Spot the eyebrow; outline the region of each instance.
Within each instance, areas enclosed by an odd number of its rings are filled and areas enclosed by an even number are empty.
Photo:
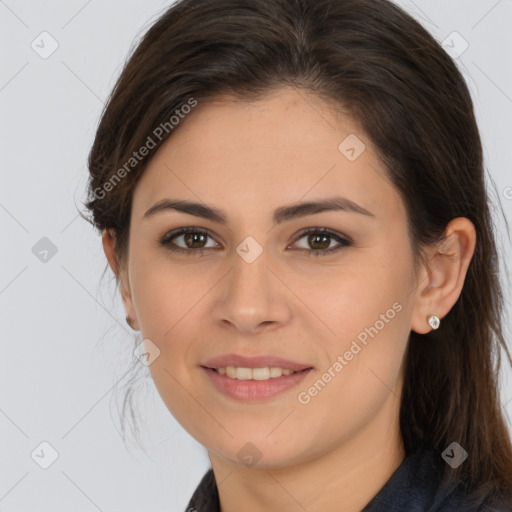
[[[346,198],[337,196],[321,200],[299,203],[280,207],[275,210],[273,214],[273,219],[274,223],[279,224],[294,219],[327,211],[342,211],[359,214],[370,217],[375,218],[374,214],[356,203]],[[148,218],[158,213],[170,210],[174,210],[213,221],[222,224],[227,224],[227,215],[223,210],[200,203],[192,202],[184,200],[175,200],[167,198],[156,203],[145,212],[143,219]]]

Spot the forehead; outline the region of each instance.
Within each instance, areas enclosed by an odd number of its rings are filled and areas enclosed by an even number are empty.
[[[315,95],[293,89],[284,88],[273,92],[257,101],[246,101],[227,96],[198,105],[157,152],[147,166],[134,194],[134,210],[148,209],[155,202],[168,196],[230,205],[234,210],[258,213],[285,203],[324,198],[328,195],[341,194],[373,211],[400,207],[398,196],[370,140],[355,120]]]

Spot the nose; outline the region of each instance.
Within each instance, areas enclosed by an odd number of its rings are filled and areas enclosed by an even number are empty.
[[[283,278],[279,276],[279,272],[270,267],[271,263],[270,258],[264,250],[254,261],[249,263],[235,252],[233,256],[233,268],[221,282],[221,291],[216,303],[216,317],[224,326],[242,333],[251,334],[270,329],[272,330],[287,323],[290,319],[291,313],[289,300],[292,294],[283,282]]]

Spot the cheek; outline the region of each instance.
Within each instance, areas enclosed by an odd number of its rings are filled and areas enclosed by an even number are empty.
[[[174,387],[190,379],[190,368],[197,364],[196,341],[199,337],[206,318],[202,308],[208,299],[207,294],[213,290],[216,276],[210,276],[203,272],[198,272],[192,266],[178,267],[155,258],[145,262],[142,256],[140,259],[133,258],[131,278],[132,290],[132,298],[139,322],[142,338],[151,340],[160,350],[160,355],[149,368],[155,377],[158,371],[159,376],[155,381],[157,385],[161,382],[164,387],[169,389],[169,395],[174,393]]]
[[[310,451],[322,449],[329,450],[329,441],[350,439],[378,416],[392,412],[398,417],[400,402],[401,368],[410,329],[410,308],[404,293],[409,283],[402,279],[400,283],[392,279],[389,271],[378,281],[375,275],[368,274],[362,279],[355,276],[351,279],[339,280],[344,289],[331,297],[336,309],[329,302],[312,302],[323,319],[336,334],[329,333],[321,338],[326,354],[325,362],[316,374],[298,390],[296,420],[304,422],[310,432],[317,433],[310,447]],[[394,419],[391,414],[378,423],[388,425]],[[325,304],[324,310],[318,311],[319,304]],[[383,409],[385,402],[390,407]],[[318,443],[318,439],[326,440]]]
[[[201,401],[193,400],[198,394],[194,389],[198,369],[193,366],[198,355],[194,351],[199,334],[201,322],[198,301],[211,286],[206,286],[204,279],[184,277],[184,273],[169,268],[152,266],[152,272],[138,275],[134,272],[132,295],[134,304],[141,329],[141,338],[151,340],[158,348],[159,354],[148,367],[159,395],[174,418],[188,431],[200,435],[201,429],[197,427],[204,422],[205,411]]]
[[[171,335],[180,321],[186,321],[187,315],[194,307],[207,288],[206,276],[196,272],[192,266],[179,267],[171,264],[162,257],[153,257],[149,254],[143,254],[142,251],[134,251],[131,265],[130,278],[132,293],[132,298],[141,329],[141,334],[145,337],[158,339],[163,341]]]
[[[390,250],[393,246],[384,243],[378,246],[362,249],[349,253],[339,266],[322,268],[312,276],[295,278],[294,291],[310,309],[304,309],[310,323],[316,319],[319,329],[323,330],[331,350],[349,349],[350,341],[359,337],[362,342],[369,335],[367,330],[375,331],[374,326],[379,332],[379,339],[393,339],[397,332],[403,332],[400,326],[403,322],[408,323],[405,312],[412,297],[410,292],[412,264],[412,258],[406,251],[402,251],[402,256]]]
[[[409,336],[411,307],[410,280],[412,260],[405,250],[402,257],[390,252],[385,243],[382,250],[369,249],[356,255],[351,261],[317,280],[307,295],[307,303],[312,305],[315,316],[308,314],[315,324],[310,324],[310,330],[321,333],[320,342],[325,353],[324,367],[320,369],[320,381],[316,387],[321,390],[322,397],[314,399],[319,409],[314,415],[321,414],[322,408],[332,400],[357,415],[364,415],[364,411],[374,411],[377,404],[383,400],[395,386]],[[316,389],[312,389],[310,394],[304,385],[304,402],[315,396]],[[305,293],[306,282],[299,293]],[[308,385],[316,384],[311,380]]]

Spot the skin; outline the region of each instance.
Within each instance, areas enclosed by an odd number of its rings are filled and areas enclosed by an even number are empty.
[[[149,368],[159,393],[171,413],[190,434],[207,448],[218,486],[222,511],[338,511],[341,502],[345,512],[360,511],[378,492],[405,458],[398,419],[403,377],[402,365],[410,331],[429,333],[428,314],[446,315],[459,297],[477,238],[471,221],[461,217],[449,223],[444,244],[424,249],[424,260],[415,267],[403,200],[389,179],[368,137],[354,119],[335,110],[315,95],[283,87],[253,103],[226,97],[197,106],[153,157],[134,192],[127,259],[119,269],[114,258],[115,238],[106,230],[103,235],[104,250],[111,267],[120,280],[124,307],[143,339],[150,339],[161,351]],[[299,386],[261,402],[239,402],[216,391],[200,366],[208,359],[228,352],[247,355],[272,354],[313,366],[313,370]],[[402,308],[307,405],[298,401],[298,392],[308,390],[366,328],[372,326],[397,302]],[[349,211],[325,211],[275,224],[271,218],[275,208],[299,202],[324,199],[337,194],[347,198],[373,213],[372,217]],[[227,225],[170,209],[143,219],[146,210],[163,198],[197,201],[223,210],[227,217]],[[175,254],[157,243],[170,230],[190,226],[208,230],[210,235],[195,247],[207,246],[203,254]],[[353,244],[323,257],[310,253],[340,245],[334,238],[312,246],[300,231],[306,228],[327,228],[352,240]],[[352,162],[337,147],[349,134],[356,134],[367,148]],[[264,250],[252,263],[247,263],[235,250],[248,235],[254,238]],[[236,454],[250,441],[262,456],[254,466],[246,466]],[[187,248],[185,236],[178,236],[173,243]]]

